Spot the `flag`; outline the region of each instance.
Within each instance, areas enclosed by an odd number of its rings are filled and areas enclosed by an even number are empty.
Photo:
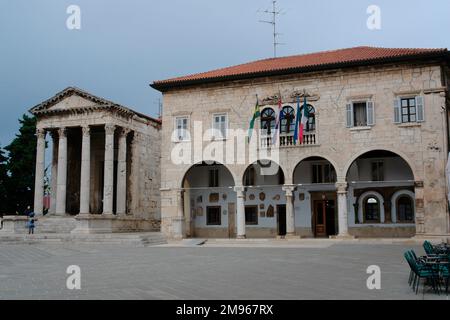
[[[296,119],[295,123],[294,138],[293,136],[294,142],[293,140],[295,146],[296,145],[299,138],[299,128],[301,115],[300,102],[300,98],[301,97],[297,96],[297,104]]]
[[[250,124],[248,132],[248,141],[250,142],[254,128],[255,123],[257,118],[261,117],[260,116],[260,110],[258,96],[256,96],[256,103],[253,116],[250,122]]]
[[[279,129],[281,120],[283,118],[282,105],[281,95],[280,93],[278,104],[278,111],[276,115],[276,123],[272,138],[272,144],[274,144],[277,142]]]
[[[304,98],[303,112],[301,114],[300,126],[299,131],[299,140],[301,145],[303,142],[304,135],[304,131],[306,128],[307,123],[309,118],[309,112],[307,104],[306,95]]]

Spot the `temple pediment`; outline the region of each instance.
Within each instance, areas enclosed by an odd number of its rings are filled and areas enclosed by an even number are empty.
[[[134,111],[126,107],[103,98],[94,95],[81,89],[74,87],[68,87],[55,95],[30,109],[29,112],[38,117],[41,116],[49,116],[55,114],[60,114],[83,113],[88,111],[105,110],[113,112],[125,117],[137,117],[160,123],[160,120],[156,119],[150,117]]]
[[[45,101],[37,105],[30,110],[30,112],[36,115],[47,113],[79,111],[85,108],[90,109],[98,107],[111,107],[119,105],[102,98],[93,95],[81,89],[74,87],[68,87]]]

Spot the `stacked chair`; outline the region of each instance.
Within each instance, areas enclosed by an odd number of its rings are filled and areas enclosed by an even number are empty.
[[[444,283],[447,296],[450,276],[450,255],[446,255],[438,254],[433,245],[429,241],[425,241],[423,245],[426,255],[418,258],[414,250],[410,250],[404,253],[404,256],[410,268],[410,273],[408,283],[417,295],[420,285],[420,281],[423,280],[423,290],[425,290],[425,284],[429,283],[436,294],[440,294],[441,290],[441,283]]]

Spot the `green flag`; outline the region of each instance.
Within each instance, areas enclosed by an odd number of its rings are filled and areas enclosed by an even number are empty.
[[[259,105],[258,96],[256,96],[256,103],[253,116],[250,122],[250,126],[248,132],[248,140],[249,142],[252,136],[253,131],[256,119],[260,117],[260,109]]]

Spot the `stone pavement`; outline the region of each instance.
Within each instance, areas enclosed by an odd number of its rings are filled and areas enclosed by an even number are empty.
[[[403,252],[411,247],[419,254],[423,254],[421,246],[413,242],[354,241],[348,242],[326,240],[292,241],[283,246],[277,241],[245,241],[242,246],[230,247],[227,241],[212,240],[196,247],[197,241],[175,243],[157,246],[139,247],[127,245],[59,243],[17,244],[0,244],[0,299],[448,299],[445,295],[439,297],[430,292],[414,294],[407,284],[409,269],[403,258]],[[81,269],[81,290],[70,290],[66,288],[66,270],[69,265],[78,265]],[[366,270],[369,265],[378,265],[381,269],[381,290],[368,290],[366,286],[367,275]]]

